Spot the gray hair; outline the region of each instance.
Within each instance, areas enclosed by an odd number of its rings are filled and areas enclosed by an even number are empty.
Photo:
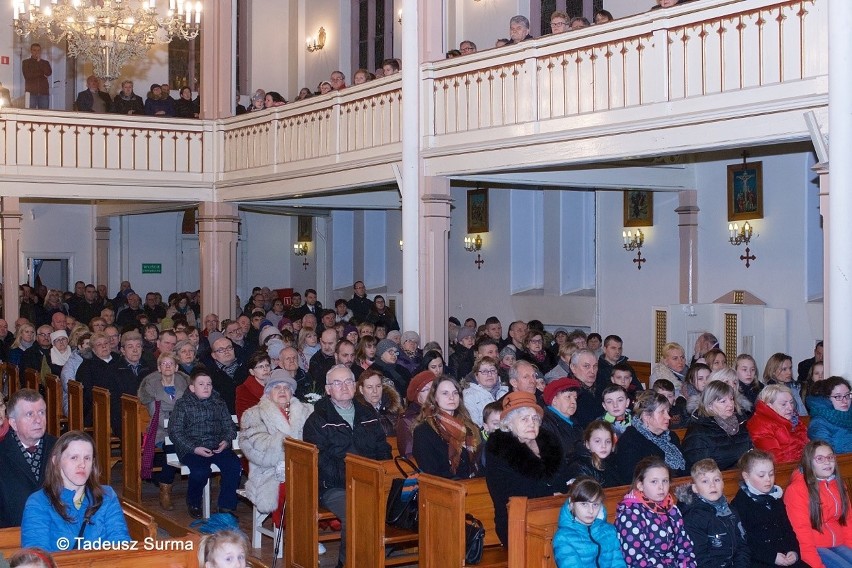
[[[538,414],[535,410],[529,407],[521,407],[510,411],[506,416],[501,418],[499,425],[499,429],[504,432],[510,432],[509,424],[516,418],[520,417],[523,414],[529,414],[527,413]]]
[[[738,378],[735,370],[729,367],[725,367],[714,371],[707,377],[707,384],[715,380],[724,382],[732,386],[737,384]]]
[[[779,395],[783,393],[788,393],[792,395],[792,392],[790,388],[784,385],[776,384],[768,385],[763,388],[758,395],[758,400],[763,401],[765,404],[770,405],[774,403]]]
[[[585,356],[583,355],[588,355],[597,360],[597,358],[594,352],[588,349],[579,349],[571,355],[570,364],[572,366],[579,364],[580,357]]]
[[[33,403],[44,400],[42,396],[37,390],[24,388],[17,391],[11,396],[7,404],[7,417],[11,419],[17,419],[17,407],[20,402],[28,402]]]
[[[348,378],[354,381],[355,377],[350,367],[344,364],[336,364],[332,366],[326,374],[326,381],[327,385],[330,381],[330,378],[332,373],[337,370],[342,369],[347,370]]]
[[[528,18],[522,15],[516,15],[510,19],[510,25],[515,24],[522,24],[525,28],[530,29],[530,22]]]
[[[534,371],[537,369],[535,365],[529,361],[523,360],[517,360],[510,368],[508,372],[509,380],[516,380],[518,377],[518,368],[523,365],[530,366]]]

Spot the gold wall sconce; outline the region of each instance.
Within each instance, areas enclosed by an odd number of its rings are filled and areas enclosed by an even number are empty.
[[[319,27],[318,33],[316,37],[308,37],[306,40],[306,48],[309,52],[313,52],[318,51],[323,49],[326,43],[327,35],[324,27]]]
[[[623,247],[626,251],[631,252],[635,250],[638,254],[632,261],[637,264],[637,269],[641,270],[643,262],[648,262],[646,258],[642,257],[641,250],[644,243],[645,236],[641,229],[636,229],[635,234],[630,230],[622,230],[623,243]]]

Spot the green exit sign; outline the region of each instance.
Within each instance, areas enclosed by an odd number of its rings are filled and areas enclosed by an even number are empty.
[[[142,263],[142,274],[162,274],[162,263]]]

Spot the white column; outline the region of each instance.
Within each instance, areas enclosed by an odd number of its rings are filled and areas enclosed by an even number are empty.
[[[20,259],[21,214],[18,197],[3,197],[0,201],[0,229],[2,233],[2,266],[3,288],[3,316],[9,324],[10,329],[14,329],[14,322],[18,319],[19,309]]]
[[[202,17],[201,52],[201,117],[209,119],[225,118],[235,115],[235,30],[234,26],[235,0],[206,0]]]
[[[829,113],[830,153],[837,157],[831,164],[832,185],[837,189],[831,194],[831,206],[834,218],[847,219],[852,215],[852,162],[848,158],[852,150],[852,36],[849,32],[852,27],[852,3],[847,0],[829,0]],[[831,301],[831,311],[825,310],[825,317],[828,321],[828,333],[825,338],[827,367],[833,375],[848,376],[852,373],[852,351],[848,347],[852,341],[852,261],[852,223],[842,222],[829,224],[827,233],[828,239],[828,266],[824,298]]]
[[[439,343],[446,351],[448,330],[447,321],[449,316],[448,281],[448,236],[450,228],[450,216],[452,200],[450,194],[450,179],[443,177],[428,177],[423,180],[421,200],[421,217],[420,266],[422,278],[419,283],[419,296],[421,300],[419,329],[422,336]]]
[[[110,217],[100,216],[96,218],[95,235],[95,280],[96,286],[103,284],[109,289],[109,254],[110,236],[111,230],[109,221]]]
[[[216,313],[221,320],[234,317],[237,311],[236,304],[237,248],[240,221],[236,205],[226,203],[204,202],[199,204],[198,213],[198,227],[200,254],[200,267],[202,303],[202,317],[209,313]]]
[[[824,363],[824,373],[830,373],[830,362],[829,356],[830,344],[827,340],[829,336],[829,327],[831,308],[831,299],[828,294],[829,268],[831,266],[829,244],[824,241],[823,254],[823,281],[824,285],[823,306],[823,315]],[[821,162],[814,165],[812,169],[819,175],[819,207],[822,220],[822,228],[824,237],[829,234],[831,224],[830,203],[830,180],[828,163]],[[824,376],[832,376],[830,374]]]
[[[698,274],[697,253],[698,219],[697,190],[681,190],[679,194],[679,206],[675,210],[678,215],[678,220],[680,244],[680,263],[679,302],[683,304],[692,304],[698,302]]]

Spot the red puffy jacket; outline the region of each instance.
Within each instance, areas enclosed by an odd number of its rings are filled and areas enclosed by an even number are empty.
[[[796,426],[773,410],[770,406],[759,399],[756,404],[754,415],[748,420],[746,425],[753,442],[755,448],[771,453],[775,460],[776,464],[781,463],[798,462],[801,458],[803,448],[808,442],[807,428],[801,422]]]

